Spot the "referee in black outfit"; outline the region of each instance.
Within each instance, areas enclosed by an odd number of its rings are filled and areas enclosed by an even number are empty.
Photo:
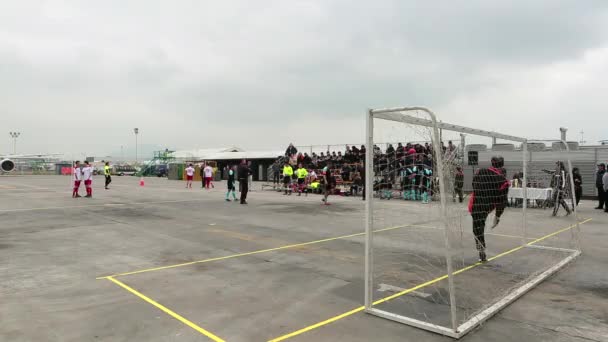
[[[240,204],[247,204],[246,197],[247,199],[248,188],[249,184],[248,183],[250,173],[251,175],[251,170],[248,165],[246,160],[243,159],[237,170],[238,178],[241,187]]]

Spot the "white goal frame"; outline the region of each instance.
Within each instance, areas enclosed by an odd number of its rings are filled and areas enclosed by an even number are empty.
[[[568,264],[581,254],[578,236],[580,230],[576,207],[574,207],[575,228],[576,230],[575,249],[570,249],[528,244],[526,215],[527,205],[527,164],[528,158],[527,139],[495,132],[476,129],[437,121],[436,115],[429,109],[422,107],[396,107],[398,108],[374,109],[367,110],[366,121],[365,194],[367,199],[365,203],[365,274],[364,279],[365,285],[364,306],[367,313],[436,333],[458,339],[466,334]],[[449,295],[451,322],[451,327],[438,325],[375,308],[373,302],[374,271],[373,266],[373,190],[374,160],[373,156],[374,136],[374,119],[380,119],[428,127],[432,128],[432,144],[436,156],[442,155],[439,130],[445,130],[518,142],[522,144],[523,177],[522,186],[523,199],[522,210],[523,217],[521,231],[522,238],[521,247],[566,252],[567,256],[543,272],[535,276],[520,286],[511,290],[502,298],[465,322],[459,325],[457,319],[453,266],[450,250],[447,196],[446,191],[439,191],[440,196],[441,219],[443,224]],[[446,189],[445,183],[443,162],[442,158],[437,158],[435,165],[440,189]],[[415,117],[406,113],[412,111],[424,112],[430,116],[428,120]],[[575,193],[571,162],[569,157],[567,165],[570,177],[571,191]],[[571,152],[566,141],[561,140],[567,152]]]

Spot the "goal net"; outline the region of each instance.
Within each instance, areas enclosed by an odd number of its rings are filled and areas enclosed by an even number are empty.
[[[365,308],[368,313],[458,339],[566,265],[580,254],[578,239],[578,220],[572,195],[575,191],[568,144],[557,142],[550,154],[551,162],[533,163],[528,147],[539,148],[541,142],[503,134],[438,122],[431,111],[420,107],[370,110],[367,117],[366,183]]]

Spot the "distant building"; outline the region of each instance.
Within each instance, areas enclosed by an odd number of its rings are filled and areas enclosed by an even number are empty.
[[[264,181],[268,180],[267,170],[277,158],[285,153],[282,151],[246,151],[240,148],[234,147],[203,149],[179,150],[172,153],[173,158],[177,161],[185,163],[190,162],[198,163],[204,161],[215,162],[220,173],[226,166],[237,165],[243,158],[252,162],[253,180],[257,181],[261,180]],[[222,179],[226,175],[222,175]]]

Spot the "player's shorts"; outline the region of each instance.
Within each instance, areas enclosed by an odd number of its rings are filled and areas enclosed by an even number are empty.
[[[188,176],[187,174],[187,181],[192,181],[193,180],[193,176]]]
[[[75,188],[79,188],[81,184],[81,181],[79,180],[75,180],[74,182],[74,186]]]
[[[235,191],[236,187],[235,189],[235,185],[234,182],[228,182],[227,185],[227,190],[230,191]]]
[[[93,180],[85,180],[84,183],[86,187],[91,187],[92,181]]]
[[[305,179],[303,178],[298,178],[298,185],[304,185],[305,181]]]
[[[283,183],[286,184],[290,184],[291,180],[291,176],[284,176]]]

